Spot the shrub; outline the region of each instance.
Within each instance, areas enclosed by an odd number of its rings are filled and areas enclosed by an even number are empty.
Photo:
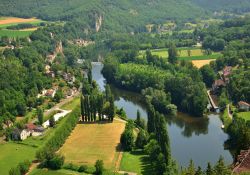
[[[52,159],[48,160],[47,165],[48,168],[55,170],[61,169],[61,168],[64,163],[64,156],[59,155],[55,155]]]
[[[88,167],[86,165],[82,165],[78,168],[78,172],[85,172],[86,171]]]
[[[96,175],[102,175],[103,173],[104,168],[104,164],[102,160],[97,160],[95,164],[96,171],[95,172]]]
[[[29,166],[30,168],[31,162],[27,160],[26,161],[19,163],[17,167],[13,168],[10,169],[9,174],[10,175],[25,175],[29,170]]]

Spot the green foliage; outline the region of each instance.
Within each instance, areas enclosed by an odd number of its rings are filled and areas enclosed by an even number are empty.
[[[55,122],[54,116],[51,116],[49,120],[49,125],[50,127],[54,127],[56,123]]]
[[[47,166],[45,166],[51,169],[56,170],[61,169],[61,168],[64,163],[64,156],[58,155],[54,155],[54,157],[53,157],[46,162]]]
[[[29,168],[31,164],[31,162],[26,160],[26,161],[19,163],[17,167],[13,168],[10,169],[9,174],[10,175],[25,175],[29,170]]]
[[[203,66],[200,70],[203,80],[203,81],[206,85],[207,87],[211,87],[216,77],[216,75],[214,71],[209,65],[204,65],[206,66]]]
[[[142,117],[141,119],[141,114],[139,110],[137,110],[137,116],[135,122],[136,126],[140,128],[145,129],[146,125],[145,127],[145,121]]]
[[[74,30],[80,33],[80,29],[87,27],[94,28],[97,17],[102,16],[104,17],[103,26],[103,30],[110,29],[117,31],[145,31],[145,25],[154,22],[156,23],[165,22],[167,16],[171,19],[188,19],[206,15],[204,10],[189,1],[180,0],[182,2],[177,2],[173,0],[150,2],[146,2],[141,0],[137,1],[115,1],[107,0],[102,2],[96,0],[90,1],[75,0],[71,1],[63,0],[62,1],[56,0],[50,1],[48,0],[36,3],[32,1],[26,0],[24,1],[19,0],[10,2],[2,1],[0,3],[1,10],[0,15],[18,16],[27,17],[33,17],[35,16],[42,19],[56,21],[54,20],[69,21],[74,21],[74,24],[71,23],[67,25],[68,30]],[[60,7],[58,7],[58,3],[61,3]]]
[[[231,75],[228,87],[228,92],[233,101],[236,103],[239,101],[243,101],[250,102],[250,73],[249,69],[239,69],[236,71],[232,73],[234,74]]]
[[[104,164],[102,160],[97,160],[95,164],[96,171],[95,172],[96,175],[102,175],[104,170]]]
[[[228,167],[225,166],[224,161],[222,157],[221,156],[218,162],[217,162],[214,168],[215,174],[218,175],[230,175],[231,173]]]
[[[145,145],[146,145],[148,140],[148,136],[146,132],[147,131],[145,131],[142,129],[140,129],[140,130],[136,139],[136,140],[135,144],[137,148],[142,149],[143,149]]]
[[[39,124],[42,125],[44,121],[44,117],[43,110],[40,108],[38,108],[37,111],[37,115]]]
[[[250,129],[248,125],[245,121],[245,120],[236,116],[234,116],[233,122],[230,124],[227,131],[229,135],[229,139],[227,142],[230,146],[234,148],[238,151],[246,149],[248,149],[250,145]]]
[[[125,130],[122,134],[120,140],[120,144],[121,142],[122,148],[126,151],[131,151],[134,145],[134,139],[135,141],[134,136],[133,129],[134,127],[132,122],[130,120],[126,125]]]
[[[169,46],[168,53],[169,57],[168,58],[169,63],[175,64],[177,61],[177,53],[176,46],[175,45],[171,43]]]

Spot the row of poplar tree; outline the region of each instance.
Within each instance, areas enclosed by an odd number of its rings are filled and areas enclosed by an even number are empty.
[[[81,111],[82,121],[85,122],[94,122],[98,120],[101,121],[105,120],[112,121],[113,121],[115,114],[114,96],[112,95],[111,90],[109,85],[105,85],[105,92],[103,93],[99,90],[98,86],[95,81],[92,80],[92,76],[91,69],[89,67],[87,77],[83,79],[82,87],[81,106]]]

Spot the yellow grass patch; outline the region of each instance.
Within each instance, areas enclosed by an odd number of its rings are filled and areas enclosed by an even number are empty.
[[[214,61],[214,59],[209,59],[207,60],[192,60],[193,65],[197,67],[197,68],[201,68],[203,66],[208,64],[212,61]]]
[[[35,27],[34,28],[30,28],[19,30],[20,31],[35,31],[39,28]]]
[[[26,19],[22,18],[8,17],[9,18],[5,18],[1,20],[0,21],[0,25],[7,24],[17,23],[21,23],[32,22],[38,20],[35,18],[30,18]]]
[[[121,121],[114,120],[114,123],[106,123],[84,124],[78,124],[71,134],[69,138],[68,138],[63,146],[59,151],[63,155],[65,156],[65,161],[69,163],[80,165],[84,164],[93,166],[98,159],[103,160],[106,168],[114,168],[116,162],[118,157],[118,152],[117,148],[120,142],[120,137],[125,128],[125,123]]]

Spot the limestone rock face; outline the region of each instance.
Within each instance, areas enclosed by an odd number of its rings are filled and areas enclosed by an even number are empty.
[[[102,25],[103,20],[103,16],[101,15],[96,15],[96,21],[95,26],[96,32],[100,32],[99,31]]]

